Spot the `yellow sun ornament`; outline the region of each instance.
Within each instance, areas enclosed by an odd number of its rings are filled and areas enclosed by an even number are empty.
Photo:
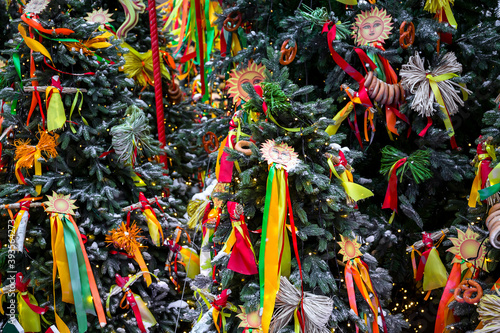
[[[53,196],[46,195],[49,201],[43,203],[46,205],[45,211],[47,212],[58,213],[62,214],[75,215],[75,212],[72,210],[78,208],[73,203],[77,201],[70,199],[70,195],[58,194],[53,191]]]
[[[97,9],[94,9],[91,13],[87,13],[87,17],[85,17],[85,20],[89,22],[96,23],[103,25],[110,22],[115,21],[111,18],[113,14],[114,13],[108,14],[108,9],[104,10],[101,8]]]
[[[480,235],[468,228],[466,232],[457,229],[457,238],[449,238],[452,242],[454,246],[446,250],[455,255],[452,263],[461,263],[461,270],[464,271],[468,268],[466,263],[470,263],[474,266],[470,269],[481,269],[488,272],[487,263],[485,263],[486,250],[484,244],[478,241]]]
[[[253,333],[261,333],[262,331],[261,322],[261,318],[258,311],[254,311],[249,313],[247,313],[244,307],[240,306],[242,313],[238,314],[239,315],[235,316],[242,320],[238,327],[240,327],[244,328],[243,332],[241,333],[247,333],[251,331]]]
[[[298,158],[298,153],[294,152],[294,148],[289,146],[285,143],[278,144],[273,140],[268,140],[262,144],[260,150],[263,157],[270,165],[274,163],[284,166],[286,170],[290,170],[300,162]]]
[[[384,43],[391,33],[392,27],[391,16],[387,14],[386,9],[379,10],[376,6],[369,11],[363,11],[356,16],[354,25],[352,28],[354,31],[354,37],[357,45],[368,45],[369,43],[378,42]]]
[[[242,85],[245,83],[250,83],[253,87],[253,85],[257,85],[262,82],[265,78],[264,74],[265,66],[257,64],[253,62],[249,62],[248,67],[240,70],[233,69],[230,74],[230,78],[227,82],[229,96],[233,98],[234,102],[238,105],[240,105],[242,99],[244,101],[249,101],[249,96],[247,92],[243,89]]]
[[[340,247],[339,253],[343,255],[343,261],[346,262],[348,261],[356,258],[362,256],[362,254],[360,251],[361,244],[358,243],[356,239],[352,240],[348,238],[341,235],[341,241],[339,242],[338,243]]]

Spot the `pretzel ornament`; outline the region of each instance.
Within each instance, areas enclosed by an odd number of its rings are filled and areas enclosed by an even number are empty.
[[[252,144],[252,142],[243,140],[241,140],[237,142],[234,149],[248,156],[252,155],[252,151],[250,148]]]
[[[400,37],[399,41],[400,45],[403,49],[407,49],[408,47],[414,43],[415,35],[415,28],[413,23],[411,21],[409,24],[405,21],[401,24],[400,29]]]
[[[204,148],[207,153],[212,153],[218,150],[219,146],[219,142],[217,136],[212,132],[208,132],[203,136],[202,140]]]
[[[389,84],[383,81],[376,77],[373,71],[371,71],[365,76],[365,80],[364,85],[368,92],[369,97],[381,105],[391,105],[396,104],[399,102],[404,102],[405,98],[405,92],[403,88],[400,83],[394,84]]]
[[[294,61],[297,51],[297,43],[292,47],[288,45],[291,39],[287,39],[289,40],[284,41],[281,47],[281,51],[280,64],[285,65],[287,65]]]
[[[240,26],[242,21],[242,17],[240,12],[238,11],[232,11],[225,20],[223,24],[225,30],[231,32],[233,32],[237,30]]]
[[[461,303],[465,302],[469,304],[477,304],[483,295],[483,290],[481,286],[477,282],[473,280],[466,280],[461,283],[454,291],[454,297],[456,301]],[[475,292],[477,294],[473,299],[472,296]],[[461,297],[460,294],[463,290],[463,294]]]
[[[172,83],[168,89],[167,91],[168,95],[170,101],[176,104],[180,103],[182,99],[182,92],[179,87],[175,82],[172,82]]]

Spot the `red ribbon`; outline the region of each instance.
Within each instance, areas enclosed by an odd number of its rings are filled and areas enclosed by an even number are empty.
[[[430,127],[433,124],[432,119],[431,117],[427,117],[427,124],[426,126],[418,135],[422,137],[425,136],[425,135],[427,131]]]
[[[396,172],[398,168],[404,164],[408,159],[405,157],[396,162],[392,169],[386,194],[382,208],[389,208],[397,212],[397,204],[398,200],[397,193],[397,176]]]
[[[263,90],[261,86],[259,85],[254,85],[254,88],[257,94],[262,98],[263,98]],[[264,99],[263,104],[264,105],[262,105],[264,113],[267,115],[268,108],[267,104]]]
[[[336,64],[340,66],[346,73],[359,83],[359,89],[358,94],[361,101],[361,104],[367,107],[371,107],[373,106],[368,96],[368,94],[364,85],[365,79],[363,75],[355,69],[342,58],[333,48],[332,43],[336,36],[336,26],[332,21],[327,21],[323,27],[322,33],[327,32],[327,36],[328,44],[332,57]],[[332,24],[333,25],[329,30],[329,26]]]
[[[142,331],[140,332],[146,333],[147,331],[143,323],[141,314],[133,293],[129,290],[128,289],[125,291],[126,295],[126,299],[128,304],[132,309],[137,322],[138,328]],[[121,288],[123,288],[130,278],[126,277],[121,277],[120,275],[116,274],[115,278],[117,285]]]
[[[38,306],[30,303],[29,297],[27,291],[27,287],[30,281],[30,279],[23,283],[23,274],[19,271],[16,275],[16,288],[21,294],[22,299],[23,299],[32,311],[38,314],[44,314],[48,309],[48,305],[44,308]]]
[[[204,49],[205,43],[203,42],[203,38],[201,10],[201,0],[195,0],[195,6],[196,20],[198,37],[198,41],[197,45],[199,57],[200,75],[202,95],[205,95],[206,91],[205,81],[204,58]]]
[[[65,72],[57,69],[48,63],[45,57],[44,56],[44,61],[45,65],[46,65],[53,70],[54,70],[60,73],[65,74],[76,76],[91,75],[95,75],[95,73],[93,72],[89,72],[77,74],[73,73]]]
[[[438,313],[436,318],[435,329],[434,333],[441,333],[445,331],[446,324],[446,320],[451,310],[447,306],[451,298],[455,296],[453,290],[459,286],[461,278],[461,263],[454,263],[448,280],[444,290],[439,304]]]

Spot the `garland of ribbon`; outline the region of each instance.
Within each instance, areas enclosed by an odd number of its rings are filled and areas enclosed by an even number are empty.
[[[35,146],[30,145],[31,141],[30,139],[25,140],[19,139],[14,142],[14,146],[16,147],[15,158],[17,161],[15,167],[15,174],[19,184],[27,184],[21,170],[24,168],[30,168],[35,167],[35,175],[42,176],[42,167],[39,159],[43,157],[42,152],[49,158],[55,158],[58,154],[56,148],[59,135],[54,133],[50,133],[39,129],[39,136],[40,136],[38,144]],[[42,185],[36,185],[36,191],[39,195],[42,189]]]
[[[372,328],[371,332],[375,333],[379,333],[378,319],[379,313],[382,320],[383,332],[388,333],[382,308],[369,274],[368,265],[358,257],[348,260],[345,267],[345,278],[349,301],[351,309],[358,315],[355,292],[354,287],[354,283],[369,306],[374,316],[372,324]],[[356,333],[360,330],[356,327]],[[369,297],[371,293],[373,296]]]
[[[56,275],[59,274],[63,302],[70,303],[75,305],[79,333],[86,332],[87,328],[87,313],[96,314],[102,328],[106,325],[106,321],[99,294],[92,270],[79,229],[71,215],[55,212],[51,212],[50,217],[53,264],[53,293],[55,298]],[[62,333],[70,333],[70,330],[57,313],[55,299],[54,301],[54,310],[57,328]]]
[[[36,299],[28,290],[28,286],[31,280],[29,279],[23,283],[24,278],[22,272],[17,272],[15,280],[15,291],[10,291],[4,290],[5,288],[0,289],[0,314],[5,315],[4,309],[1,305],[3,300],[4,295],[12,292],[16,292],[17,308],[17,314],[19,322],[25,332],[40,332],[41,328],[40,315],[45,314],[48,309],[48,306],[43,307],[39,307]]]
[[[131,308],[134,314],[139,330],[143,333],[148,332],[148,328],[157,324],[156,320],[141,297],[141,296],[135,293],[130,290],[131,285],[137,281],[144,272],[140,272],[130,277],[123,277],[117,274],[115,276],[116,285],[113,285],[110,289],[106,302],[106,313],[109,318],[113,318],[110,311],[110,301],[111,297],[123,292],[123,296],[120,302],[120,308],[124,309]],[[147,273],[155,277],[157,281],[159,281],[158,277],[153,274]]]

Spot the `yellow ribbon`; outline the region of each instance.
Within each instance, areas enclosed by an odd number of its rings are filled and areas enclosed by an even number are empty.
[[[370,190],[360,185],[353,182],[352,179],[352,174],[346,169],[340,176],[337,172],[335,168],[331,159],[328,159],[328,164],[333,174],[340,180],[343,187],[347,195],[355,201],[358,201],[362,199],[365,199],[374,195]]]
[[[33,51],[42,53],[42,54],[53,62],[50,54],[46,48],[39,42],[27,36],[26,31],[23,26],[19,23],[18,28],[18,29],[24,40],[27,46]]]
[[[475,207],[478,202],[481,206],[481,202],[479,192],[482,188],[482,181],[481,174],[482,162],[487,158],[491,157],[494,162],[496,160],[496,156],[495,151],[493,146],[489,144],[485,144],[487,153],[478,155],[478,160],[475,166],[477,168],[476,173],[471,189],[468,202],[469,207]],[[491,178],[492,180],[491,174],[496,167],[492,171],[488,177],[490,180],[490,184],[493,185],[498,182],[492,183]],[[496,175],[497,171],[493,174]]]
[[[146,218],[146,220],[151,238],[156,247],[161,246],[163,239],[163,234],[161,226],[159,222],[154,214],[150,208],[144,210],[143,214]]]
[[[330,135],[335,135],[343,120],[345,120],[350,113],[354,108],[354,102],[350,101],[349,101],[345,107],[335,115],[333,119],[336,123],[333,125],[329,125],[325,130],[326,133]]]
[[[46,88],[47,118],[47,130],[52,131],[63,127],[66,121],[66,117],[60,93],[56,87],[51,86]],[[48,100],[50,95],[50,101]]]
[[[423,9],[432,13],[435,13],[443,9],[444,9],[447,18],[449,23],[453,28],[457,29],[457,23],[455,19],[451,10],[450,3],[453,4],[455,0],[427,0],[425,5]]]
[[[437,86],[437,82],[441,82],[458,76],[457,74],[452,73],[444,74],[435,77],[430,74],[427,74],[426,78],[429,80],[430,86],[440,107],[443,117],[443,121],[448,132],[449,137],[453,137],[455,134],[451,121],[450,116],[447,110],[438,85]]]

